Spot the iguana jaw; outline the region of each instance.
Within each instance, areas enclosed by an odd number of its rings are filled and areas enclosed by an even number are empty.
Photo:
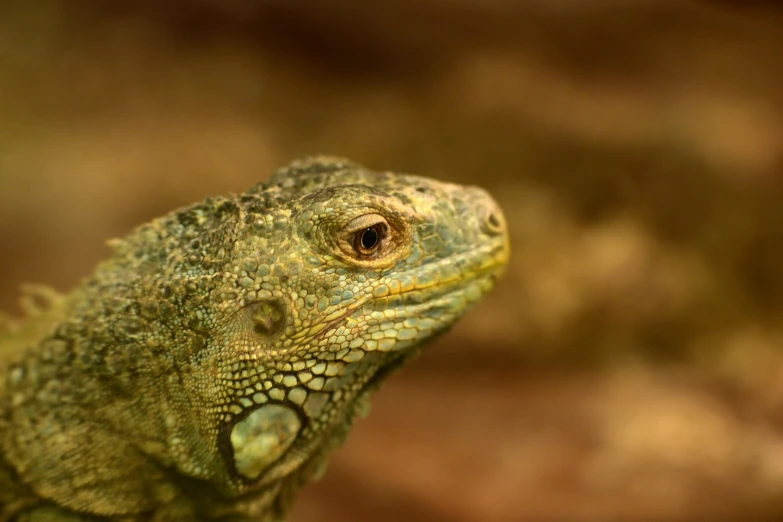
[[[269,477],[273,477],[277,480],[302,468],[313,469],[312,465],[304,465],[308,461],[323,461],[312,474],[311,479],[317,479],[328,454],[342,444],[355,417],[365,417],[369,410],[370,395],[390,376],[420,354],[424,347],[448,331],[458,316],[463,314],[492,288],[505,271],[508,258],[507,241],[501,240],[490,247],[466,253],[467,265],[473,267],[463,272],[460,278],[452,279],[421,289],[415,288],[395,294],[363,301],[363,307],[352,307],[352,314],[345,314],[337,321],[322,333],[329,335],[342,324],[379,310],[394,299],[400,299],[406,315],[398,315],[396,319],[414,318],[419,316],[438,315],[442,317],[441,322],[427,329],[423,338],[397,342],[392,350],[367,356],[365,360],[371,359],[375,362],[361,371],[353,371],[346,376],[336,375],[337,379],[343,379],[342,385],[331,390],[326,406],[333,409],[332,421],[328,425],[318,427],[321,437],[308,436],[308,432],[313,430],[312,420],[301,414],[295,422],[300,435],[280,454],[279,459],[266,470],[263,477],[254,487],[260,487],[272,481]],[[425,297],[423,302],[407,302],[406,298],[423,291]]]

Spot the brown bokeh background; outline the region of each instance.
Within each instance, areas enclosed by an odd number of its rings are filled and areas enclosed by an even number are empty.
[[[322,481],[305,489],[292,521],[427,521],[783,519],[783,11],[772,2],[628,0],[397,0],[322,2],[299,0],[36,0],[4,0],[0,16],[0,309],[18,315],[18,286],[25,281],[46,282],[65,292],[108,253],[104,242],[159,214],[209,195],[244,190],[293,158],[314,152],[344,155],[374,168],[414,172],[488,188],[506,209],[514,256],[508,275],[493,294],[414,364],[392,379],[375,398],[371,417],[358,423]]]

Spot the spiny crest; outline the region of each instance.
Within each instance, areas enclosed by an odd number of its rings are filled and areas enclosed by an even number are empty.
[[[250,194],[264,194],[275,193],[284,200],[290,195],[303,195],[313,190],[327,185],[327,175],[346,171],[359,171],[364,169],[361,165],[343,158],[328,156],[312,156],[292,163],[276,171],[268,182],[259,183],[249,190]]]

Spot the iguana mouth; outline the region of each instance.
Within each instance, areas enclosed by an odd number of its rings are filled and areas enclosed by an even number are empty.
[[[373,301],[378,302],[391,298],[409,296],[415,292],[426,293],[428,298],[417,304],[424,307],[434,300],[458,291],[463,290],[468,286],[484,277],[489,277],[493,283],[500,278],[507,259],[507,255],[503,245],[498,245],[489,252],[472,252],[468,262],[483,259],[490,260],[474,270],[470,269],[465,272],[460,272],[460,276],[428,287],[414,286],[410,289],[393,292],[386,296],[378,297],[367,295],[347,307],[343,312],[323,323],[317,323],[326,325],[312,338],[316,340],[321,339],[334,330],[350,316],[361,309],[366,304]],[[438,270],[454,262],[453,260],[444,260],[433,265],[430,270]]]
[[[506,259],[502,246],[499,246],[489,257],[486,252],[476,253],[470,257],[468,262],[481,259],[488,259],[480,267],[470,268],[461,271],[459,276],[426,287],[416,286],[408,290],[402,291],[378,298],[372,300],[377,303],[382,303],[393,299],[402,298],[401,305],[409,305],[408,310],[402,309],[408,315],[413,315],[424,311],[446,301],[449,296],[459,293],[467,293],[473,285],[476,285],[483,280],[488,280],[491,287],[504,274]],[[430,270],[436,270],[454,261],[442,261]],[[412,299],[414,295],[416,299]]]
[[[410,346],[406,346],[402,349],[387,352],[387,358],[375,371],[372,375],[356,393],[351,403],[355,404],[360,399],[379,387],[387,378],[411,360],[419,356],[426,347],[448,332],[453,324],[446,324],[435,331],[430,333],[425,340],[417,342]],[[478,284],[483,279],[489,279],[492,285],[502,275],[498,270],[498,264],[477,273],[467,281],[463,280],[457,285],[444,285],[444,291],[439,292],[435,297],[420,304],[423,310],[428,307],[437,306],[441,301],[446,302],[451,295],[461,292],[466,292],[471,284]],[[411,315],[415,315],[418,310],[414,310]],[[405,292],[397,296],[411,292]]]

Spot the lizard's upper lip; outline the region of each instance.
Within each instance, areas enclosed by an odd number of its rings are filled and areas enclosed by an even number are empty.
[[[368,302],[387,298],[409,296],[416,292],[422,295],[417,304],[422,304],[467,287],[473,282],[484,277],[490,277],[493,283],[499,279],[505,270],[509,256],[508,242],[505,240],[471,251],[466,255],[456,259],[448,258],[424,266],[424,270],[417,274],[404,274],[412,284],[405,286],[401,284],[389,288],[389,292],[382,296],[366,295],[341,311],[333,313],[311,327],[320,329],[312,338],[319,339],[327,335]],[[417,284],[416,280],[433,272],[437,274],[447,273],[448,269],[452,269],[453,274],[445,279],[440,277],[427,284]]]
[[[467,286],[472,282],[486,276],[491,277],[495,281],[503,275],[509,258],[509,251],[507,242],[489,245],[470,251],[466,255],[456,258],[448,258],[424,266],[421,272],[412,276],[417,280],[411,288],[402,288],[402,284],[397,291],[391,290],[387,296],[403,295],[418,291],[426,295],[426,299],[435,298]],[[430,278],[431,283],[421,284],[417,281],[435,274],[436,279]]]

